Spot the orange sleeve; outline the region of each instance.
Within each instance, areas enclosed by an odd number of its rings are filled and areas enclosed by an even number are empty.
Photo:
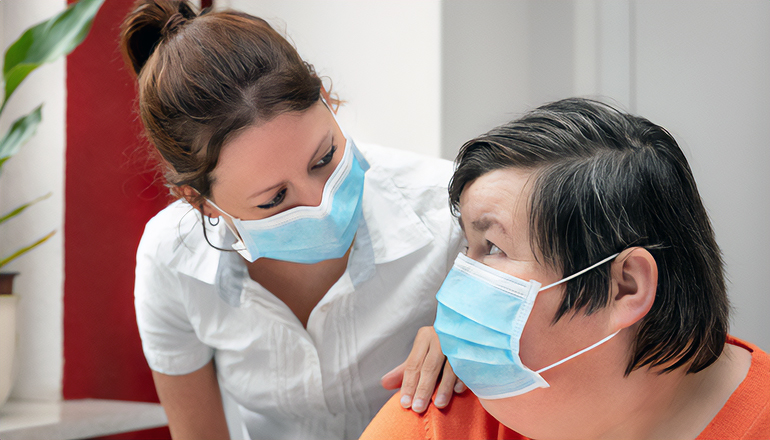
[[[387,440],[410,439],[421,439],[426,438],[424,428],[425,422],[423,421],[424,415],[417,414],[413,411],[402,408],[400,404],[400,392],[396,392],[381,409],[365,430],[359,440]]]
[[[401,439],[418,440],[473,439],[483,440],[493,439],[518,440],[524,438],[502,425],[484,410],[477,397],[469,391],[459,394],[455,394],[446,408],[438,409],[432,403],[424,413],[418,414],[411,410],[402,408],[400,404],[400,392],[393,396],[380,411],[363,433],[360,439],[365,440],[397,440]]]

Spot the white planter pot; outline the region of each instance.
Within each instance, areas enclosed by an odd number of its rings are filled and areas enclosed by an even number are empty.
[[[16,314],[18,299],[17,295],[0,295],[0,407],[4,404],[8,398],[13,385],[14,375],[14,362],[15,358],[17,341],[16,326]]]

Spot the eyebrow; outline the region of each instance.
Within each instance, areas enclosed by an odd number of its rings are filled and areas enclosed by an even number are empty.
[[[328,140],[331,140],[333,145],[334,139],[334,130],[330,129],[322,139],[319,143],[315,151],[311,157],[310,163],[312,163],[315,157],[317,157],[319,153],[322,149]],[[247,200],[250,200],[270,191],[278,188],[285,184],[283,181],[263,190],[259,190],[248,197]]]
[[[487,217],[482,217],[481,219],[475,220],[471,222],[472,228],[478,232],[485,232],[493,225],[500,225],[497,221],[490,219]]]
[[[473,221],[472,220],[471,225],[473,229],[478,232],[485,232],[493,226],[496,225],[500,227],[507,236],[507,232],[503,226],[498,221],[493,218],[489,218],[489,217],[485,215],[481,218]],[[465,224],[461,215],[458,219],[461,229],[461,230],[465,231]]]

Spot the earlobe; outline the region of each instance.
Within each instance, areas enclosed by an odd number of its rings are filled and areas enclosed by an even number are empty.
[[[205,216],[212,218],[216,218],[220,216],[220,212],[217,210],[212,208],[200,194],[197,190],[188,185],[179,187],[179,190],[186,201]]]
[[[649,311],[653,305],[657,289],[658,270],[655,259],[645,248],[635,247],[623,251],[615,260],[612,265],[612,296],[611,301],[613,326],[618,330],[629,327],[642,319]]]

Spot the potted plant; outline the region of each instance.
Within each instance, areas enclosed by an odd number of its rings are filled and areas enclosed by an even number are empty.
[[[83,41],[89,31],[96,13],[104,0],[80,0],[50,19],[27,29],[19,38],[10,45],[5,53],[2,77],[0,81],[2,92],[1,116],[10,97],[27,76],[38,67],[68,54]],[[12,383],[12,367],[16,343],[15,310],[18,299],[13,293],[13,278],[18,274],[13,272],[2,272],[2,268],[15,259],[48,240],[56,231],[52,231],[33,242],[11,252],[0,251],[0,406],[4,403],[9,395]],[[0,139],[0,172],[5,162],[18,152],[21,146],[33,136],[41,119],[42,103],[30,113],[19,118],[11,124],[10,129]],[[0,224],[17,216],[30,206],[48,197],[49,193],[13,209],[0,217]]]

